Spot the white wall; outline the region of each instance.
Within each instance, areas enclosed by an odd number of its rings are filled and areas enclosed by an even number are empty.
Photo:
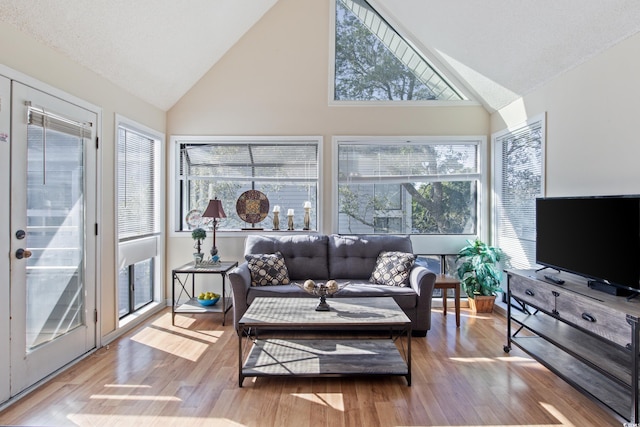
[[[116,113],[141,123],[164,134],[166,116],[165,112],[149,105],[95,74],[82,67],[4,23],[0,23],[0,64],[102,108],[102,127],[99,131],[101,143],[101,200],[99,201],[101,242],[99,266],[102,284],[100,313],[102,318],[101,337],[114,331],[117,324],[117,316],[115,248],[115,205],[114,170],[115,149],[114,122]],[[1,184],[8,186],[8,181]]]
[[[546,162],[546,195],[551,196],[640,194],[640,135],[634,126],[639,123],[640,75],[640,33],[622,42],[567,72],[491,116],[491,133],[525,121],[528,118],[547,111]]]
[[[325,203],[322,232],[332,232],[330,198],[332,169],[331,137],[335,135],[489,135],[489,115],[481,106],[452,107],[329,107],[329,2],[318,1],[281,0],[167,113],[167,135],[323,135],[324,141],[323,195]],[[193,241],[186,236],[169,238],[167,269],[191,260]],[[242,256],[244,236],[223,236],[216,241],[224,259],[240,260]],[[168,186],[173,185],[170,176]]]

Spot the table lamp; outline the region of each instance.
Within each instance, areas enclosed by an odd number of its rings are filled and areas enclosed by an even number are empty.
[[[216,245],[216,230],[219,223],[217,219],[226,218],[226,214],[225,214],[221,200],[216,198],[210,201],[202,216],[209,218],[213,218],[213,244],[210,254],[211,252],[212,261],[216,261],[220,258],[217,256],[218,252]]]

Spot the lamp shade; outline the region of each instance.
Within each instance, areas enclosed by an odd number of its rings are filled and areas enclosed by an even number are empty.
[[[221,218],[226,218],[226,214],[225,214],[221,200],[217,199],[210,200],[207,207],[202,215],[204,217],[208,217],[216,219]]]

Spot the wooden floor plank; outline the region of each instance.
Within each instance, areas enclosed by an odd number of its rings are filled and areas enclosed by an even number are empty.
[[[113,426],[249,426],[270,427],[305,426],[338,427],[361,426],[546,426],[621,426],[619,420],[516,348],[506,355],[502,349],[506,339],[506,320],[498,314],[474,315],[464,308],[461,328],[455,328],[455,316],[444,317],[438,309],[432,313],[432,329],[426,338],[414,338],[412,342],[412,387],[401,377],[309,378],[246,378],[241,389],[237,382],[237,337],[231,325],[220,326],[221,315],[176,315],[176,326],[171,326],[171,312],[167,310],[47,382],[0,413],[0,425]]]

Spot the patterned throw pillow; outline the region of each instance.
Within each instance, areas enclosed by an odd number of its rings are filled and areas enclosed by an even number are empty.
[[[369,281],[377,284],[393,286],[407,286],[411,269],[416,258],[415,254],[395,251],[382,251],[378,256],[374,270]]]
[[[288,271],[283,256],[279,251],[273,254],[246,255],[245,258],[247,260],[249,269],[251,274],[251,286],[285,285],[290,283]]]

